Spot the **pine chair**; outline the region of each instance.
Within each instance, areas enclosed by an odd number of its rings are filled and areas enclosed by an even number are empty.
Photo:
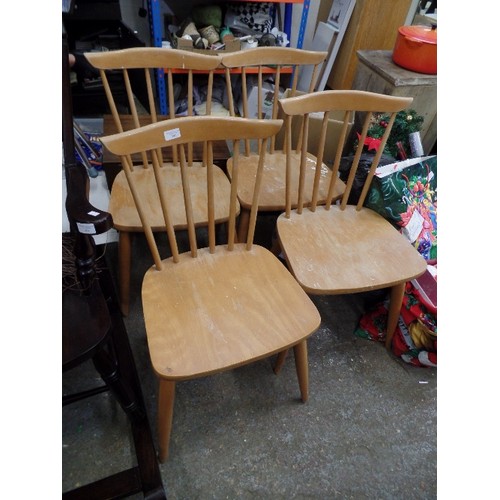
[[[155,264],[146,272],[142,286],[142,302],[149,349],[153,368],[159,380],[158,418],[160,461],[167,459],[173,414],[176,382],[218,373],[286,351],[293,346],[301,396],[304,402],[308,397],[308,369],[306,340],[320,325],[319,313],[310,299],[275,255],[263,247],[253,244],[259,190],[262,180],[264,152],[259,165],[247,241],[236,243],[237,194],[240,168],[239,142],[249,138],[265,141],[280,129],[283,120],[254,120],[241,118],[198,116],[149,125],[135,131],[101,138],[105,147],[121,157],[124,171],[131,188]],[[148,202],[138,189],[129,156],[139,151],[150,151],[156,179],[161,179],[160,164],[157,149],[166,144],[180,146],[180,168],[188,225],[189,251],[181,251],[181,236],[174,231],[171,214],[176,208],[168,197],[163,182],[158,183],[159,197],[171,254],[162,260],[154,237],[150,214],[146,207]],[[227,244],[215,244],[215,190],[213,181],[212,142],[223,138],[233,142],[233,181],[227,199],[230,215],[227,227]],[[200,233],[196,233],[188,169],[184,151],[185,145],[197,141],[206,142],[207,206],[209,222],[204,248]],[[276,374],[281,366],[281,362],[275,368]]]
[[[84,54],[89,62],[99,70],[116,130],[120,132],[165,119],[176,118],[175,85],[180,83],[173,78],[177,72],[184,72],[176,78],[182,78],[187,87],[187,116],[195,115],[194,95],[194,75],[207,85],[206,114],[210,114],[212,110],[214,71],[220,64],[220,57],[178,50],[147,47],[103,52],[92,52]],[[143,230],[124,172],[120,172],[113,182],[108,210],[112,215],[115,227],[119,233],[119,293],[122,312],[126,316],[129,310],[130,276],[132,254],[132,235]],[[203,197],[206,192],[206,175],[200,161],[203,154],[201,147],[197,149],[190,145],[188,149],[189,176],[192,184],[195,210],[193,214],[196,226],[205,226],[209,223]],[[172,223],[176,230],[186,229],[187,225],[180,186],[178,153],[175,147],[162,148],[164,174],[168,181],[169,195],[178,200],[178,210],[171,213]],[[136,166],[137,187],[150,201],[147,209],[151,211],[153,231],[164,230],[153,173],[144,155],[135,155],[131,158]],[[158,114],[159,105],[155,96],[152,72],[157,69],[164,70],[169,116]],[[224,198],[229,189],[229,179],[218,166],[214,176],[216,199]],[[227,207],[215,204],[215,220],[220,224],[228,220]],[[138,103],[137,96],[146,93],[150,113],[146,115]],[[221,141],[218,146],[223,148],[223,157],[227,159],[227,144]],[[123,107],[131,113],[124,114]],[[124,85],[118,84],[122,77]],[[124,86],[126,98],[122,97]],[[122,102],[125,98],[126,107]]]
[[[287,200],[286,211],[277,218],[277,231],[278,239],[289,269],[306,292],[319,295],[336,294],[346,294],[390,288],[390,304],[387,323],[386,347],[390,347],[399,316],[406,282],[420,276],[426,269],[426,262],[409,241],[382,216],[363,206],[368,190],[394,122],[396,114],[410,105],[413,98],[395,97],[362,91],[340,91],[332,90],[281,100],[281,106],[286,118],[286,134],[291,135],[290,118],[294,116],[304,116],[302,138],[307,144],[308,128],[308,118],[311,113],[325,112],[319,149],[316,153],[319,163],[322,157],[322,149],[327,141],[326,128],[329,112],[343,110],[346,118],[339,140],[327,202],[321,207],[315,202],[319,197],[317,175],[311,193],[305,193],[304,172],[305,152],[303,149],[298,193],[290,193],[294,185],[287,180]],[[391,117],[362,189],[357,205],[347,205],[372,115],[377,112],[388,113]],[[352,111],[363,114],[364,118],[362,132],[349,174],[345,191],[340,203],[332,203],[336,179],[343,148],[346,142],[347,118]],[[296,209],[292,209],[291,198],[297,195],[299,202]],[[287,178],[290,179],[293,161],[287,163]],[[307,198],[313,201],[307,208],[304,202]],[[288,147],[288,155],[293,155]]]
[[[222,56],[222,64],[226,69],[226,86],[228,90],[230,112],[234,117],[239,112],[243,117],[252,118],[248,105],[248,76],[254,74],[257,79],[257,118],[279,118],[279,93],[275,91],[268,115],[264,116],[262,104],[266,90],[263,86],[264,75],[268,73],[271,66],[274,70],[274,89],[288,86],[290,96],[296,96],[298,80],[309,80],[307,93],[313,91],[321,65],[328,53],[281,47],[261,47],[239,52],[229,53]],[[263,187],[258,208],[259,212],[282,212],[285,208],[285,185],[286,155],[278,138],[273,138],[269,143],[269,149],[264,170]],[[256,148],[247,143],[245,158],[241,158],[244,169],[242,168],[238,195],[241,207],[238,235],[242,240],[246,237],[254,183],[259,156],[251,150]],[[322,168],[318,203],[326,202],[327,188],[331,175],[331,170],[325,163]],[[291,159],[296,163],[297,168],[292,170],[291,182],[297,185],[299,177],[295,176],[300,160],[300,148],[291,154]],[[311,184],[315,170],[315,160],[311,155],[305,183]],[[236,72],[241,74],[241,89],[233,90],[231,76]],[[334,199],[339,199],[345,187],[343,181],[335,183]],[[241,92],[241,105],[239,110],[236,102],[236,90]],[[232,175],[232,158],[227,161],[228,176]],[[292,207],[296,206],[298,200],[292,197]],[[311,200],[305,199],[306,204]]]

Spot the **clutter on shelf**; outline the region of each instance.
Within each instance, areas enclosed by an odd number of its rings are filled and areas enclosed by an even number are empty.
[[[174,17],[165,20],[165,45],[176,49],[200,51],[211,53],[223,51],[231,52],[259,46],[285,46],[289,44],[287,34],[281,31],[275,26],[276,10],[275,4],[271,2],[229,2],[225,4],[194,6],[189,17],[179,20]]]

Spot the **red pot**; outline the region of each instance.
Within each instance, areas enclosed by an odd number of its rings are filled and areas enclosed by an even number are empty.
[[[398,34],[392,56],[394,63],[402,67],[419,73],[432,74],[437,74],[437,27],[413,25],[411,26],[403,26],[398,29]]]

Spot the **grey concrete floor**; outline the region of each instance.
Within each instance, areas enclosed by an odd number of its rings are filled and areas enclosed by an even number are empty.
[[[272,372],[272,360],[265,360],[222,374],[178,384],[169,460],[160,467],[168,499],[325,499],[431,499],[437,497],[437,369],[413,367],[390,355],[381,344],[356,337],[353,332],[362,313],[377,296],[373,294],[312,297],[322,316],[322,325],[309,341],[310,395],[308,403],[301,403],[292,355],[278,376]],[[63,492],[134,465],[133,445],[127,421],[121,409],[107,392],[63,408],[62,462]],[[134,239],[131,311],[125,322],[137,365],[154,438],[156,444],[156,381],[150,365],[139,294],[141,278],[151,261],[143,238]],[[95,382],[99,377],[89,363],[63,375],[63,393]],[[116,263],[116,242],[106,246],[107,259],[111,266]]]

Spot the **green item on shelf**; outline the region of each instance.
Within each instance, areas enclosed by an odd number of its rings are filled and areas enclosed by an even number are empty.
[[[206,6],[197,6],[193,7],[192,11],[191,16],[197,27],[200,28],[212,25],[219,31],[222,26],[222,8],[218,5],[210,5]]]

